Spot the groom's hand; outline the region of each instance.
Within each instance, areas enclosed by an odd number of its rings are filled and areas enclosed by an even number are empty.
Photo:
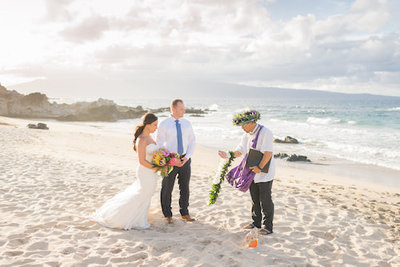
[[[184,157],[181,159],[181,162],[182,166],[185,165],[185,164],[188,160],[188,158]]]

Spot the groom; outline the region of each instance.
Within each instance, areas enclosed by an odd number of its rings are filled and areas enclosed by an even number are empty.
[[[185,111],[185,107],[183,101],[180,99],[176,99],[171,102],[170,111],[171,109],[171,116],[161,122],[158,127],[157,142],[159,146],[167,148],[170,152],[176,152],[184,157],[182,159],[182,167],[177,167],[175,166],[169,175],[163,179],[161,193],[161,203],[162,211],[168,224],[172,223],[171,197],[176,177],[177,177],[180,191],[180,200],[179,198],[180,214],[185,221],[191,222],[195,220],[194,218],[190,217],[188,209],[189,203],[189,184],[191,173],[191,156],[193,155],[195,144],[195,138],[191,123],[187,119],[183,118]]]

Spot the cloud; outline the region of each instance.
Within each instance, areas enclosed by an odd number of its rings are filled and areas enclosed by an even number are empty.
[[[116,43],[95,50],[93,55],[95,64],[100,64],[102,68],[117,71],[130,72],[134,75],[152,76],[151,73],[162,73],[166,76],[175,77],[182,75],[220,81],[241,83],[245,82],[260,83],[267,86],[281,84],[297,86],[301,85],[316,89],[315,85],[331,88],[339,84],[345,88],[344,84],[358,84],[365,88],[364,81],[368,80],[372,84],[377,84],[381,81],[394,84],[396,82],[393,73],[397,73],[400,68],[399,51],[398,45],[400,41],[398,34],[374,34],[369,31],[382,26],[387,19],[385,14],[374,23],[374,9],[384,11],[387,6],[384,0],[377,6],[368,1],[357,1],[349,10],[347,14],[332,15],[318,20],[315,15],[298,15],[287,21],[272,21],[268,14],[268,10],[251,1],[235,1],[228,8],[215,1],[207,3],[202,1],[172,6],[176,15],[172,18],[167,11],[171,7],[161,6],[151,9],[144,5],[131,9],[125,18],[110,19],[107,30],[124,32],[128,34]],[[369,25],[363,25],[363,21],[369,21]],[[165,15],[159,16],[163,10]],[[360,36],[360,30],[365,32]],[[328,83],[323,86],[322,81]]]
[[[72,19],[72,17],[70,13],[67,8],[68,5],[74,1],[75,0],[55,0],[57,1],[51,0],[45,0],[46,8],[46,12],[45,19],[53,21],[62,20],[66,20],[68,21]]]
[[[388,20],[390,16],[390,12],[388,2],[385,0],[356,0],[350,9],[350,13],[348,19],[349,28],[355,30],[367,30],[371,32],[374,32],[385,24]]]
[[[273,7],[288,1],[229,0],[161,1],[122,1],[117,5],[111,6],[108,1],[98,1],[95,6],[91,1],[63,0],[46,2],[49,16],[58,21],[44,25],[41,36],[44,41],[36,46],[38,51],[43,51],[43,57],[32,59],[32,66],[47,65],[45,73],[37,73],[39,77],[55,75],[61,80],[62,74],[70,68],[90,72],[107,73],[112,79],[134,77],[146,79],[180,79],[184,76],[189,78],[232,83],[250,83],[268,86],[285,86],[332,90],[336,87],[355,89],[379,87],[395,88],[399,83],[396,77],[400,70],[400,34],[398,24],[392,14],[397,15],[386,0],[357,0],[350,3],[343,1],[338,13],[330,13],[325,10],[322,15],[318,13],[303,12],[288,19],[272,19]],[[291,9],[289,14],[298,14],[296,5],[290,6],[286,4],[284,8]],[[322,8],[326,7],[323,2],[315,1]],[[26,70],[19,75],[29,75]],[[387,24],[392,24],[389,31]],[[16,67],[25,68],[23,64]]]
[[[78,43],[82,43],[88,41],[95,41],[101,38],[104,32],[109,29],[109,20],[105,17],[99,16],[90,17],[85,19],[76,25],[65,29],[59,33],[68,41]]]
[[[151,65],[154,69],[158,66],[163,66],[163,68],[167,67],[167,62],[175,58],[179,58],[181,54],[185,52],[185,48],[178,46],[162,46],[148,45],[144,47],[136,47],[128,45],[114,45],[102,50],[97,51],[95,55],[97,60],[101,64],[117,64],[124,67],[131,66],[142,66],[146,68]]]

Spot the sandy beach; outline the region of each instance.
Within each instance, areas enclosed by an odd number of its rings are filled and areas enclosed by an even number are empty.
[[[359,179],[319,171],[315,169],[298,168],[296,164],[278,163],[272,194],[275,205],[274,234],[259,237],[259,245],[255,248],[246,247],[244,241],[248,231],[241,228],[251,220],[251,203],[249,193],[241,193],[224,182],[217,204],[208,207],[208,193],[219,162],[216,151],[197,145],[192,165],[190,212],[198,221],[187,224],[180,219],[178,202],[179,192],[176,183],[173,195],[174,224],[168,226],[162,216],[159,198],[161,178],[156,192],[153,197],[149,216],[150,228],[146,230],[116,230],[103,227],[88,220],[88,216],[108,199],[124,189],[134,181],[138,159],[131,146],[132,135],[104,131],[95,127],[47,121],[50,130],[27,129],[26,125],[37,121],[0,117],[0,266],[38,265],[53,266],[86,266],[92,264],[106,266],[316,266],[400,266],[400,188],[363,182]]]

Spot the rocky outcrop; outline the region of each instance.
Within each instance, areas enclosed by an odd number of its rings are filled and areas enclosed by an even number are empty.
[[[280,158],[281,159],[290,157],[289,156],[289,155],[285,153],[277,153],[279,154],[274,154],[274,158]]]
[[[289,161],[293,162],[296,161],[301,161],[310,162],[312,161],[308,159],[307,156],[293,154],[286,160]]]
[[[274,143],[280,143],[293,144],[297,144],[299,143],[298,140],[292,137],[288,136],[286,136],[284,140],[278,139],[274,139]]]
[[[208,109],[205,110],[192,108],[186,108],[185,111],[186,114],[191,114],[191,116],[201,117],[203,115],[207,113]],[[164,108],[151,109],[150,112],[155,113],[170,112],[170,108],[168,107],[162,107]]]
[[[50,103],[46,94],[34,93],[27,95],[20,94],[15,91],[10,91],[0,85],[0,115],[12,117],[33,118],[48,118],[66,121],[115,121],[123,119],[131,119],[140,117],[147,112],[140,105],[136,108],[116,105],[112,100],[99,99],[93,102],[80,102],[69,105],[65,104]]]
[[[289,155],[285,153],[277,153],[279,154],[274,154],[274,158],[278,158],[282,159],[287,158],[287,161],[293,162],[298,161],[310,162],[312,161],[308,159],[307,156],[301,155],[297,155],[295,154]]]
[[[0,114],[7,114],[8,112],[8,100],[10,99],[11,95],[12,92],[7,90],[7,89],[0,84]]]
[[[125,119],[129,119],[138,118],[144,115],[147,111],[140,106],[135,108],[124,106],[120,106],[116,104],[112,101],[99,98],[99,100],[92,102],[80,102],[70,105],[70,107],[73,112],[65,116],[61,116],[57,117],[58,120],[69,121],[106,121],[110,122]]]
[[[67,114],[71,111],[61,105],[54,103],[50,103],[46,95],[39,93],[33,93],[28,95],[24,95],[19,93],[15,91],[10,91],[1,86],[0,89],[0,115],[5,116],[13,117],[34,118],[55,118],[60,115]]]
[[[147,112],[159,113],[162,112],[169,112],[169,108],[162,108],[150,110],[146,110],[142,106],[132,107],[118,105],[111,100],[107,100],[101,98],[93,102],[79,102],[72,104],[64,104],[50,103],[46,94],[36,93],[25,95],[21,94],[15,91],[10,91],[0,85],[0,116],[27,118],[43,118],[60,120],[65,121],[104,121],[111,122],[119,120],[139,118]],[[199,115],[206,113],[204,110],[199,109],[187,108],[185,113]]]
[[[49,129],[46,124],[42,123],[38,123],[37,125],[35,124],[28,124],[27,127],[31,129],[36,129],[49,130]]]

